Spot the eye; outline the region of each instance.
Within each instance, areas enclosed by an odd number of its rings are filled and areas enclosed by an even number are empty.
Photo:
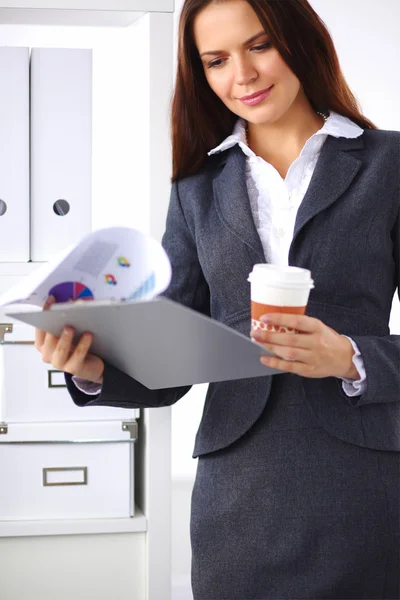
[[[271,42],[265,42],[265,43],[255,46],[251,47],[252,52],[253,51],[260,52],[266,50],[267,50],[272,47],[272,46]]]
[[[221,59],[217,59],[208,63],[207,67],[208,69],[216,67],[221,67],[226,61],[226,59],[225,59],[219,58]]]

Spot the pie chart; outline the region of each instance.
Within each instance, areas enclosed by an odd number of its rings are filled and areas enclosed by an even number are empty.
[[[83,284],[79,282],[64,282],[57,285],[50,289],[49,295],[53,295],[58,303],[71,301],[82,300],[94,300],[93,294],[89,288]]]

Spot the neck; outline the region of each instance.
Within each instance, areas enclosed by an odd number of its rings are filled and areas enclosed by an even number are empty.
[[[310,105],[308,110],[299,110],[294,107],[279,119],[275,122],[263,124],[248,124],[248,144],[255,154],[263,158],[268,162],[272,163],[282,161],[284,156],[290,165],[300,154],[307,140],[323,126],[324,122],[324,118],[315,112]]]

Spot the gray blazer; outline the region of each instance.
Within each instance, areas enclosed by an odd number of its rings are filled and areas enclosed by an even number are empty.
[[[316,286],[311,292],[306,314],[319,319],[340,333],[350,336],[357,344],[362,354],[367,376],[367,392],[361,396],[350,398],[343,392],[341,380],[336,378],[315,379],[298,377],[294,393],[303,396],[317,421],[327,432],[346,442],[374,449],[400,451],[400,335],[390,335],[388,326],[393,297],[400,284],[400,132],[366,130],[361,137],[354,139],[327,137],[310,184],[297,215],[288,264],[310,269]],[[201,171],[174,184],[163,243],[172,263],[173,278],[165,296],[198,310],[247,335],[250,328],[250,309],[248,275],[255,263],[265,262],[262,246],[252,217],[245,179],[245,155],[237,146],[210,158]],[[241,437],[256,421],[263,411],[270,394],[272,376],[210,384],[194,450],[194,457],[226,447]],[[172,405],[188,391],[189,387],[152,391],[106,364],[102,392],[94,399],[78,391],[67,374],[68,388],[75,403],[82,406],[99,405],[142,408]]]

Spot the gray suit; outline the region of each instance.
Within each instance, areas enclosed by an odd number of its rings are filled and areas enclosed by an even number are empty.
[[[357,139],[328,137],[297,215],[288,264],[310,269],[315,283],[306,312],[357,342],[367,373],[367,393],[352,399],[344,393],[339,378],[309,379],[287,374],[210,384],[193,455],[201,457],[193,497],[192,515],[193,583],[195,600],[301,598],[399,598],[399,532],[400,367],[400,336],[389,335],[388,323],[393,297],[400,280],[400,132],[366,131]],[[237,146],[229,151],[211,158],[199,173],[174,184],[163,243],[172,262],[173,280],[165,295],[247,334],[250,326],[248,275],[255,263],[266,261],[251,214],[244,175],[245,157]],[[106,364],[102,394],[93,400],[78,391],[67,376],[69,390],[76,404],[139,407],[171,405],[184,395],[189,388],[152,391]]]

